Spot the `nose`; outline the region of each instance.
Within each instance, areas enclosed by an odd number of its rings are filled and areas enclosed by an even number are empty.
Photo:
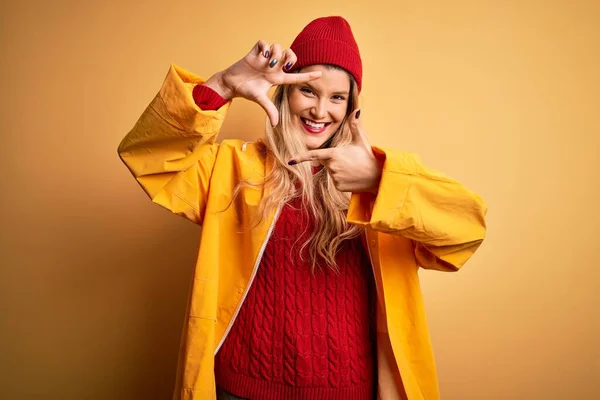
[[[319,120],[325,118],[327,114],[326,104],[324,100],[316,100],[316,101],[311,109],[311,114],[315,120]]]

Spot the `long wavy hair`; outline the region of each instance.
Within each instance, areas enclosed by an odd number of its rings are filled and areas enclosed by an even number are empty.
[[[273,128],[267,120],[265,138],[257,142],[258,150],[264,154],[267,161],[272,163],[269,173],[261,183],[243,181],[235,190],[234,199],[243,187],[262,187],[268,194],[261,201],[258,208],[256,224],[268,217],[273,210],[296,198],[301,198],[304,211],[314,216],[314,229],[299,250],[301,257],[307,249],[313,272],[322,263],[337,272],[336,255],[343,241],[357,237],[361,234],[362,228],[346,223],[346,217],[351,194],[337,191],[325,167],[313,174],[312,164],[307,162],[292,166],[288,166],[288,161],[298,154],[307,151],[302,134],[292,123],[288,99],[293,85],[278,86],[273,96],[273,101],[279,112],[279,124]],[[349,73],[350,89],[346,114],[338,129],[322,147],[333,147],[347,145],[353,140],[347,119],[358,106],[358,89],[354,79]],[[326,65],[330,69],[344,70],[336,66]]]

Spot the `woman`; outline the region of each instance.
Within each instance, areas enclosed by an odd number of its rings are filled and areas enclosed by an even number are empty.
[[[414,154],[372,147],[359,124],[358,96],[362,85],[362,62],[349,24],[341,16],[315,19],[305,27],[288,50],[259,41],[243,59],[205,81],[175,66],[170,69],[161,90],[119,147],[119,155],[153,201],[203,226],[198,262],[195,271],[180,354],[180,363],[175,398],[195,399],[234,398],[263,399],[438,399],[436,373],[418,280],[418,267],[456,272],[481,244],[485,233],[485,205],[479,197],[454,180],[424,167]],[[242,97],[262,105],[269,118],[265,138],[253,144],[235,140],[215,141],[232,98]],[[272,102],[266,92],[273,86],[277,86]]]

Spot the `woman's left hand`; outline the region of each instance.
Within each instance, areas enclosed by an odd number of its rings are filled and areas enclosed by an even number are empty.
[[[343,192],[368,192],[377,193],[382,171],[382,167],[373,152],[365,133],[361,129],[358,119],[361,110],[356,110],[351,118],[350,125],[353,140],[350,144],[331,148],[311,150],[297,156],[289,161],[290,165],[308,161],[321,163],[326,169],[337,189]]]

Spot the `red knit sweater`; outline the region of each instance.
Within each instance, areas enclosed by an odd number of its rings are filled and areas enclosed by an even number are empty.
[[[369,400],[375,398],[376,382],[374,300],[375,296],[374,283],[369,260],[360,238],[344,242],[336,258],[339,274],[323,266],[312,275],[307,250],[301,254],[301,247],[314,228],[314,221],[302,208],[301,200],[297,199],[283,207],[265,251],[256,275],[236,319],[215,360],[216,383],[228,392],[246,399],[287,400]],[[224,103],[217,97],[202,96],[208,88],[198,86],[194,91],[195,102],[204,109],[210,109],[209,105],[220,107]]]

